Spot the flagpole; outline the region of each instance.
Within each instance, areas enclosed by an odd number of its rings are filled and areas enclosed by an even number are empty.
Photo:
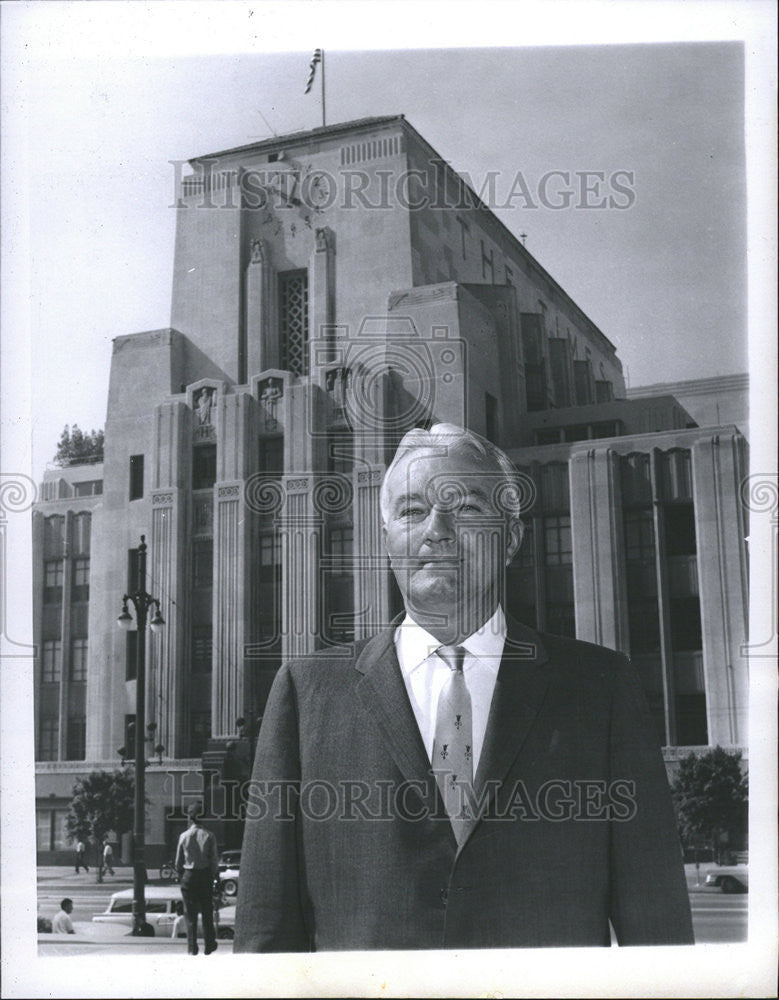
[[[321,67],[322,71],[321,76],[321,91],[322,113],[322,126],[324,127],[326,123],[325,100],[325,50],[321,49]]]

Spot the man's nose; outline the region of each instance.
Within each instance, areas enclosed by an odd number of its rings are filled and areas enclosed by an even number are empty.
[[[434,506],[431,510],[428,519],[426,534],[427,537],[435,541],[451,540],[455,537],[453,513],[445,510],[441,510],[438,506]]]

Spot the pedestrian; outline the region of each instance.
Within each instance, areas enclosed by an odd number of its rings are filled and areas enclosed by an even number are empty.
[[[104,843],[103,852],[103,869],[113,875],[115,874],[113,867],[113,851],[110,842],[106,839]]]
[[[193,955],[198,954],[197,933],[198,915],[201,913],[205,943],[205,955],[210,954],[217,949],[213,910],[213,886],[218,877],[218,853],[215,835],[203,827],[198,818],[201,810],[200,803],[191,803],[187,809],[190,826],[180,836],[177,847],[175,866],[181,880],[181,889],[187,920],[188,952]]]
[[[63,934],[75,934],[75,930],[70,915],[73,909],[73,900],[67,897],[62,899],[60,911],[54,917],[52,923],[52,932]]]
[[[80,839],[77,844],[76,851],[77,853],[75,870],[77,874],[80,873],[80,867],[83,867],[86,872],[90,871],[85,860],[85,843]]]

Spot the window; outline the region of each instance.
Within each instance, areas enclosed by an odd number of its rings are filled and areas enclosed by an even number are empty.
[[[203,626],[193,628],[192,648],[193,658],[193,672],[200,673],[206,673],[212,671],[212,653],[213,643],[211,626]]]
[[[44,809],[36,812],[36,847],[38,851],[66,850],[70,846],[67,837],[67,829],[66,824],[67,810]]]
[[[648,510],[640,510],[638,511],[626,511],[624,517],[624,524],[627,560],[643,560],[650,559],[654,561],[655,554],[654,543],[654,529],[652,512]]]
[[[54,683],[59,682],[61,673],[61,640],[48,640],[43,643],[42,683]]]
[[[630,641],[630,655],[652,653],[660,652],[660,634],[658,605],[656,597],[628,596],[628,618]]]
[[[546,566],[572,564],[572,543],[570,521],[570,517],[547,517],[543,519],[544,525],[545,557]]]
[[[347,566],[351,566],[351,558],[353,550],[353,525],[343,525],[331,528],[329,535],[329,543],[330,553],[332,557]]]
[[[129,500],[141,499],[144,494],[144,455],[134,455],[130,457],[130,477]]]
[[[39,750],[38,759],[42,761],[53,761],[57,759],[58,755],[58,721],[56,717],[45,717],[41,719],[39,734]]]
[[[103,484],[101,480],[74,483],[74,495],[78,497],[83,496],[101,495],[103,491]]]
[[[284,469],[283,438],[278,436],[271,438],[261,438],[259,442],[258,471],[266,477],[277,479],[283,475]]]
[[[535,430],[535,445],[545,445],[556,444],[561,441],[562,428],[558,427],[552,428],[543,428]]]
[[[279,274],[279,302],[282,368],[298,376],[308,375],[308,276],[306,270],[285,272]]]
[[[613,385],[610,381],[604,380],[595,380],[595,387],[596,403],[602,403],[611,402],[613,399]]]
[[[694,651],[702,649],[702,633],[699,600],[697,596],[690,596],[682,598],[672,599],[670,603],[671,644],[673,649],[677,651],[684,650]]]
[[[575,442],[589,439],[589,430],[588,425],[570,425],[563,428],[563,432],[564,441],[569,442]]]
[[[213,541],[208,538],[194,541],[193,552],[193,582],[195,587],[210,589],[213,585]]]
[[[694,513],[692,504],[682,504],[665,507],[665,527],[666,551],[669,556],[682,555],[693,555],[697,552]]]
[[[205,750],[211,734],[211,712],[193,712],[191,719],[191,729],[190,752],[191,756],[196,757],[201,756]]]
[[[84,602],[89,600],[89,585],[90,559],[87,557],[78,557],[73,562],[73,583],[72,600],[75,602]]]
[[[62,559],[46,561],[44,569],[44,603],[50,604],[55,603],[61,603],[64,571],[64,563]]]
[[[212,488],[216,481],[216,445],[201,445],[193,449],[193,475],[192,486],[193,490]]]
[[[138,631],[129,631],[125,633],[126,639],[126,672],[125,676],[126,680],[135,680],[137,676],[138,640]]]
[[[66,760],[85,760],[86,728],[86,721],[84,716],[71,716],[68,720]]]
[[[54,559],[60,557],[64,554],[64,541],[65,519],[63,516],[57,515],[55,516],[47,517],[44,522],[44,552],[46,558]]]
[[[138,589],[139,579],[140,557],[138,549],[128,549],[128,569],[127,584],[128,592],[134,592]],[[142,590],[145,586],[145,581],[141,581],[142,585]]]
[[[593,381],[590,361],[586,360],[577,360],[573,362],[574,376],[575,405],[588,405],[594,402],[593,395]]]
[[[260,545],[260,565],[265,566],[280,566],[281,562],[281,541],[279,536],[274,532],[265,532],[260,535],[259,543]]]
[[[71,651],[71,680],[74,682],[85,682],[87,678],[88,638],[76,638],[72,640]]]

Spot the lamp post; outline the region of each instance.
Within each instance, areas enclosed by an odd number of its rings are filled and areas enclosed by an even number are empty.
[[[146,551],[145,536],[142,535],[138,553],[138,576],[135,593],[123,595],[123,609],[116,622],[124,630],[129,630],[133,620],[128,610],[128,602],[132,603],[135,610],[138,634],[136,684],[135,752],[135,782],[133,848],[133,936],[147,936],[150,929],[146,922],[144,886],[146,875],[144,859],[145,841],[145,770],[146,766],[145,707],[145,635],[148,611],[153,606],[157,609],[149,624],[152,632],[158,633],[165,623],[160,613],[159,601],[146,592]]]

